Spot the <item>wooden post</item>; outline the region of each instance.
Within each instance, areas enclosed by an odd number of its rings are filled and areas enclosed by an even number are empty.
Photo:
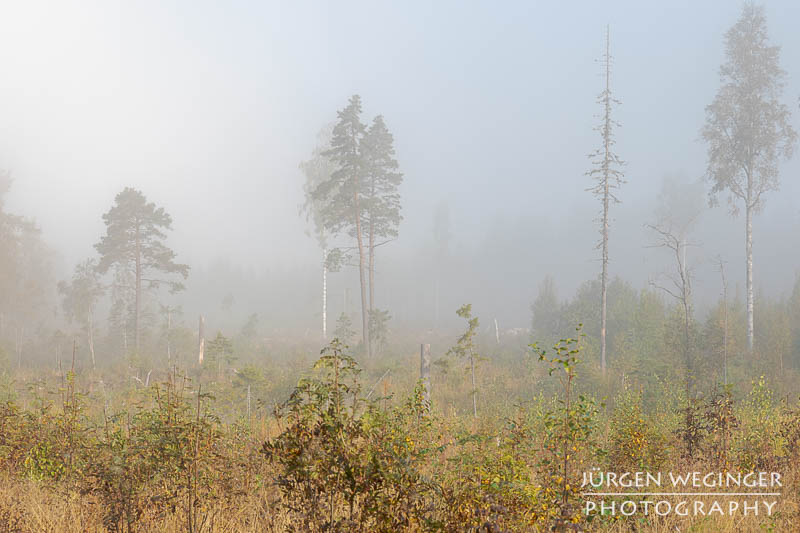
[[[199,318],[198,335],[198,364],[202,366],[204,357],[204,346],[205,342],[204,333],[204,318],[201,314]]]
[[[252,385],[248,384],[247,393],[247,409],[248,425],[248,429],[250,428],[251,422],[251,386]]]
[[[430,403],[430,390],[431,388],[430,371],[431,356],[430,351],[430,344],[421,344],[420,353],[420,378],[425,388],[425,398],[426,402]]]

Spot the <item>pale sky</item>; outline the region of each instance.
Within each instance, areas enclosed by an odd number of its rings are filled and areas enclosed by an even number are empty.
[[[380,112],[395,136],[398,160],[406,178],[402,189],[405,220],[386,260],[406,261],[430,240],[435,205],[447,201],[459,246],[479,250],[493,232],[516,227],[510,247],[524,248],[533,266],[509,266],[526,285],[500,291],[521,314],[545,273],[563,273],[566,290],[594,275],[596,202],[587,191],[588,154],[598,145],[596,95],[602,88],[599,63],[606,23],[610,25],[614,69],[612,87],[620,101],[617,152],[628,164],[612,231],[612,271],[642,284],[658,264],[644,248],[643,225],[666,174],[695,180],[705,173],[705,147],[699,139],[705,109],[718,87],[717,69],[723,60],[722,36],[739,16],[741,4],[727,1],[529,2],[176,2],[52,2],[0,2],[0,164],[16,179],[7,203],[10,211],[36,218],[48,242],[60,252],[67,267],[90,254],[103,229],[101,217],[123,186],[134,186],[174,216],[172,243],[183,260],[201,268],[220,258],[258,269],[314,264],[319,255],[297,212],[302,196],[299,162],[310,154],[318,131],[355,92],[363,97],[366,121]],[[800,156],[782,167],[782,193],[769,195],[765,213],[756,220],[756,274],[769,289],[789,284],[800,263],[796,236],[800,227]],[[800,130],[800,73],[799,2],[766,2],[771,42],[782,45],[781,63],[788,72],[785,100],[793,109],[795,129]],[[730,220],[721,207],[710,214],[703,245],[718,248],[737,266],[743,253],[743,222]],[[567,242],[579,248],[564,259],[564,249],[544,250]]]

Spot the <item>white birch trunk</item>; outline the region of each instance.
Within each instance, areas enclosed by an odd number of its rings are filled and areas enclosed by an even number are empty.
[[[748,350],[752,352],[754,344],[754,305],[753,282],[753,263],[752,228],[752,209],[748,202],[746,209],[746,314],[747,342]]]
[[[199,318],[198,335],[198,365],[202,366],[204,358],[204,347],[205,343],[204,332],[204,318],[201,314]]]
[[[96,367],[95,352],[94,348],[93,333],[93,316],[91,308],[88,313],[87,320],[87,339],[91,357],[92,367],[93,371]]]
[[[322,334],[323,342],[327,342],[327,249],[323,247],[323,258],[322,281]]]

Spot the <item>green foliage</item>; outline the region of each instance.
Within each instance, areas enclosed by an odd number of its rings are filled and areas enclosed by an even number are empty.
[[[455,345],[448,350],[447,355],[451,355],[461,359],[467,359],[475,355],[476,347],[475,338],[479,325],[479,318],[472,316],[472,308],[471,304],[465,304],[455,312],[456,314],[467,321],[467,329],[458,339]]]
[[[148,202],[141,192],[131,188],[126,188],[115,197],[115,204],[103,217],[107,232],[95,246],[101,257],[96,269],[101,273],[106,273],[114,264],[135,272],[137,260],[142,273],[155,272],[178,275],[186,279],[190,267],[173,262],[176,254],[162,242],[166,237],[165,230],[171,229],[172,218],[164,209]],[[182,284],[177,281],[166,281],[173,291],[183,289]],[[160,279],[147,279],[147,283],[151,288],[166,282]]]
[[[379,355],[388,345],[388,334],[389,336],[388,324],[391,317],[387,310],[374,309],[369,312],[369,333],[371,341],[376,349],[375,353]]]
[[[352,322],[350,318],[346,313],[342,312],[338,318],[334,332],[334,336],[339,339],[345,344],[351,343],[356,334],[352,327]]]
[[[635,391],[627,384],[614,401],[614,409],[611,417],[608,450],[606,458],[611,471],[618,472],[648,471],[656,472],[664,465],[669,453],[669,442],[658,423],[643,411],[642,391]]]
[[[216,366],[218,370],[222,368],[223,361],[226,366],[230,367],[236,359],[232,342],[229,338],[225,337],[221,332],[218,332],[215,338],[207,342],[205,348],[204,361],[212,367]]]
[[[548,275],[544,279],[539,286],[537,297],[531,307],[532,316],[531,329],[531,338],[550,344],[554,342],[558,339],[559,332],[562,331],[561,324],[561,310],[557,295],[554,279]]]
[[[725,35],[725,62],[719,70],[721,85],[713,101],[706,109],[706,123],[701,133],[708,146],[707,174],[712,184],[711,197],[715,202],[719,195],[727,193],[731,209],[734,213],[738,210],[735,202],[742,200],[748,213],[751,209],[759,210],[763,205],[764,193],[778,188],[778,161],[780,157],[791,157],[797,136],[791,125],[789,109],[780,100],[786,74],[779,64],[779,47],[769,45],[764,7],[748,3],[743,6],[741,17]]]
[[[232,479],[237,470],[222,455],[223,437],[216,417],[203,407],[203,402],[212,398],[199,390],[187,390],[185,380],[179,388],[172,377],[169,381],[151,388],[151,400],[131,414],[122,413],[107,422],[102,436],[91,448],[83,481],[85,491],[96,494],[105,505],[105,525],[115,531],[134,531],[136,523],[151,505],[156,504],[162,509],[182,510],[187,532],[202,531],[209,518],[208,509],[210,502],[235,495],[239,491]]]
[[[90,259],[76,265],[72,280],[68,283],[63,281],[58,284],[58,289],[63,298],[62,303],[66,315],[69,320],[75,320],[86,323],[95,306],[97,301],[104,293],[104,288],[100,280],[97,270],[97,264],[95,260]]]
[[[734,436],[732,444],[734,465],[743,470],[767,470],[775,467],[775,456],[780,444],[780,415],[773,403],[773,391],[768,387],[764,375],[752,381],[752,387],[747,397],[743,400],[735,411],[735,415],[739,422],[739,429]]]
[[[561,385],[561,391],[558,396],[556,407],[545,411],[543,417],[542,455],[536,465],[542,485],[542,498],[550,509],[559,511],[551,513],[554,528],[559,529],[582,520],[583,516],[580,509],[581,475],[574,466],[578,457],[592,451],[598,454],[593,437],[599,407],[593,399],[581,394],[575,395],[574,387],[580,352],[581,328],[579,324],[576,337],[563,338],[554,345],[550,354],[535,343],[531,345],[539,360],[547,364],[549,376],[557,375]]]
[[[335,340],[322,351],[322,355],[315,365],[316,375],[301,379],[287,401],[277,408],[275,414],[285,428],[279,436],[264,443],[262,450],[268,460],[278,468],[277,483],[282,495],[280,507],[290,515],[296,531],[394,531],[421,523],[425,493],[430,490],[414,467],[415,460],[426,453],[413,438],[427,426],[427,408],[420,388],[403,408],[389,412],[379,409],[377,402],[360,398],[361,386],[357,378],[360,371],[352,357],[346,355],[341,341]]]
[[[50,442],[44,441],[36,444],[30,449],[24,463],[26,471],[32,478],[40,480],[50,479],[57,480],[65,473],[66,467],[58,452]]]
[[[373,120],[363,139],[362,150],[364,161],[364,169],[366,176],[364,191],[364,198],[367,215],[366,223],[369,232],[370,240],[373,245],[376,237],[384,238],[397,236],[397,228],[402,218],[400,212],[401,208],[398,188],[402,183],[403,175],[398,170],[398,164],[394,157],[393,137],[386,126],[382,115],[378,115]]]
[[[469,366],[467,370],[471,372],[471,380],[472,388],[471,392],[473,407],[473,415],[477,418],[477,390],[475,370],[476,362],[480,357],[476,352],[476,348],[475,337],[477,333],[479,325],[478,317],[472,317],[472,304],[465,304],[455,312],[456,314],[467,321],[467,329],[458,339],[455,345],[448,350],[446,355],[454,357],[458,359],[465,359],[469,361]]]
[[[730,469],[729,453],[732,433],[738,426],[739,422],[734,411],[734,403],[730,386],[726,386],[720,389],[715,388],[707,400],[704,414],[709,434],[709,453],[712,463],[719,469]]]

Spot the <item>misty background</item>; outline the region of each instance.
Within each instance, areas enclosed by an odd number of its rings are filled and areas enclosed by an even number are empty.
[[[705,173],[706,149],[698,134],[719,84],[724,32],[737,20],[742,6],[735,2],[628,2],[604,3],[429,3],[347,2],[328,5],[309,2],[160,2],[4,3],[0,20],[0,165],[15,180],[7,197],[7,211],[33,218],[56,253],[54,279],[68,279],[74,264],[95,254],[93,247],[105,230],[101,217],[124,186],[135,187],[172,215],[174,230],[166,241],[191,268],[186,291],[170,297],[192,324],[198,312],[209,313],[211,328],[239,327],[250,313],[259,313],[262,326],[300,333],[318,330],[321,252],[299,212],[304,178],[297,164],[309,157],[320,131],[355,92],[363,97],[365,117],[382,113],[394,137],[401,172],[403,217],[397,240],[379,249],[377,304],[394,316],[390,327],[432,328],[434,271],[441,267],[441,316],[456,322],[455,308],[470,301],[481,318],[497,317],[501,328],[528,327],[531,304],[545,275],[553,275],[562,300],[599,272],[598,202],[588,191],[589,153],[599,145],[597,94],[602,90],[601,66],[606,24],[610,24],[614,95],[620,99],[616,151],[627,164],[619,204],[612,208],[610,276],[624,278],[638,289],[671,265],[665,252],[646,247],[654,240],[643,224],[653,221],[665,183],[697,183]],[[781,165],[781,190],[767,195],[765,211],[755,218],[755,293],[777,298],[792,288],[800,260],[800,157]],[[731,291],[744,291],[744,219],[730,219],[725,202],[703,211],[692,234],[688,262],[696,268],[695,291],[700,312],[722,291],[714,257],[727,260]],[[770,42],[781,46],[781,64],[787,72],[785,95],[797,130],[800,81],[799,3],[771,1],[765,3]],[[329,277],[329,321],[343,310],[358,311],[357,272],[351,268]],[[437,255],[433,234],[437,215],[451,234],[445,258]],[[708,184],[692,188],[705,208]]]

